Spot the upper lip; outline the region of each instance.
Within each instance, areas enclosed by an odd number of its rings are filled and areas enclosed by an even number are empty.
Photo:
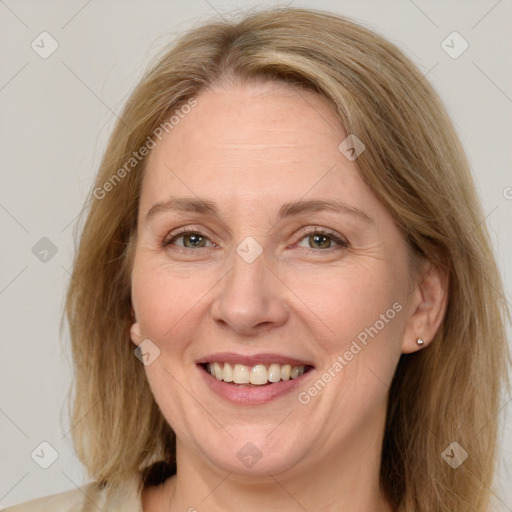
[[[239,364],[247,366],[254,366],[258,364],[262,364],[266,365],[273,364],[278,364],[283,365],[288,364],[292,366],[313,366],[311,362],[279,354],[265,353],[246,355],[229,352],[222,352],[208,355],[195,362],[198,364],[203,364],[216,362],[223,363],[228,363],[232,365]]]

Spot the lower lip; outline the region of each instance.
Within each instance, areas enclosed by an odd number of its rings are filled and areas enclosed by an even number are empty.
[[[205,380],[208,387],[216,394],[227,401],[239,405],[257,405],[264,404],[288,394],[308,376],[311,370],[296,378],[260,386],[246,385],[240,385],[229,383],[216,379],[210,374],[200,365],[198,365],[199,370]]]

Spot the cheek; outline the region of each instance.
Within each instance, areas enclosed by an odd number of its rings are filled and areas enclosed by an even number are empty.
[[[191,340],[191,325],[196,325],[199,321],[200,299],[208,292],[208,284],[204,279],[190,278],[193,273],[189,272],[185,275],[155,261],[150,257],[141,256],[135,260],[132,275],[132,301],[141,337],[150,339],[160,350],[160,354],[153,363],[145,367],[146,376],[155,400],[168,422],[180,435],[180,439],[187,439],[193,430],[193,423],[200,424],[203,420],[190,402],[188,394],[183,392],[183,383],[187,382],[187,369],[181,364]],[[184,384],[187,389],[190,384]]]
[[[137,320],[141,328],[141,335],[149,338],[158,345],[162,345],[170,336],[178,342],[175,335],[179,332],[181,325],[189,322],[200,304],[201,299],[212,286],[207,279],[197,279],[192,271],[185,274],[177,272],[166,265],[158,265],[152,264],[148,257],[147,261],[136,262],[132,274],[132,300]]]
[[[289,279],[293,284],[294,291],[306,308],[303,312],[310,311],[309,315],[317,318],[317,323],[322,322],[322,330],[333,343],[346,341],[369,329],[375,326],[380,334],[397,334],[403,326],[403,315],[398,314],[405,309],[404,300],[406,287],[404,277],[384,261],[378,260],[364,263],[352,264],[325,272],[298,272]]]
[[[308,298],[307,307],[302,307],[302,319],[310,326],[322,324],[310,334],[315,337],[317,354],[322,354],[322,363],[315,380],[299,390],[298,400],[305,414],[326,416],[322,428],[334,437],[339,436],[340,431],[351,432],[356,431],[364,425],[381,421],[384,413],[387,396],[401,351],[401,344],[405,323],[405,310],[400,281],[396,282],[388,278],[380,265],[351,266],[350,271],[340,271],[324,277],[317,275],[313,287],[310,277],[296,281],[297,295]]]
[[[374,393],[380,396],[386,391],[382,384],[390,385],[401,351],[402,339],[406,324],[405,313],[406,282],[397,265],[387,264],[382,260],[371,260],[363,264],[351,265],[326,274],[297,274],[294,278],[294,290],[304,302],[301,315],[322,354],[322,369],[319,376],[325,375],[325,379],[336,383],[331,389],[347,399],[346,388],[352,389],[350,402],[355,404],[369,401]]]

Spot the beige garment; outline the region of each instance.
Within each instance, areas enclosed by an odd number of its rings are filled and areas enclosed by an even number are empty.
[[[120,488],[107,500],[106,491],[100,489],[98,485],[94,482],[85,485],[69,491],[39,498],[22,503],[2,510],[2,512],[111,512],[143,512],[141,496],[138,492],[138,487],[139,479],[133,478]]]

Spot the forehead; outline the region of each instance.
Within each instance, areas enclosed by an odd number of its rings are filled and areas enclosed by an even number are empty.
[[[179,117],[179,121],[152,151],[148,159],[141,200],[141,210],[146,213],[154,202],[167,200],[170,196],[192,196],[209,197],[224,203],[239,201],[248,206],[256,202],[266,204],[296,200],[306,195],[350,196],[357,201],[369,200],[370,192],[362,182],[354,163],[345,158],[337,147],[347,137],[327,101],[313,93],[283,84],[268,82],[220,87],[204,91],[195,98],[197,105]]]

